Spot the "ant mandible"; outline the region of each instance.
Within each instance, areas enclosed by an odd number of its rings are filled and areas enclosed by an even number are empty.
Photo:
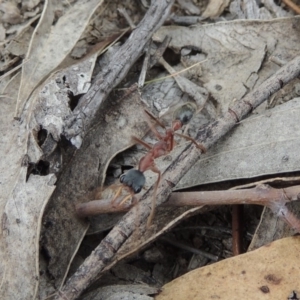
[[[174,147],[174,134],[192,141],[204,154],[206,151],[205,147],[199,144],[192,138],[183,134],[180,134],[175,131],[177,131],[190,122],[196,110],[196,106],[189,102],[180,107],[174,112],[172,124],[172,128],[167,128],[155,117],[149,112],[145,110],[147,116],[146,120],[151,130],[159,141],[153,145],[151,145],[136,137],[131,137],[135,142],[140,144],[149,150],[147,154],[140,159],[138,169],[132,169],[120,176],[120,181],[125,187],[129,191],[130,195],[124,198],[119,205],[120,205],[141,191],[145,183],[145,177],[143,173],[148,170],[158,174],[158,177],[155,186],[152,203],[152,208],[147,222],[147,226],[150,226],[155,213],[156,199],[156,193],[161,177],[161,173],[155,164],[155,159],[168,154]],[[151,122],[150,118],[154,120],[159,125],[165,129],[165,134],[161,135]],[[121,187],[115,196],[113,202],[117,198],[121,191]]]

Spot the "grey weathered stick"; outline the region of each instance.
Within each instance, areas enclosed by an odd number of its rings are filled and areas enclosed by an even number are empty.
[[[128,39],[113,56],[107,68],[100,72],[96,77],[93,84],[87,93],[81,98],[79,103],[73,113],[65,123],[64,134],[67,139],[71,140],[72,144],[78,148],[81,146],[82,140],[86,132],[103,102],[107,97],[114,87],[116,87],[124,78],[133,64],[139,57],[148,41],[156,30],[161,26],[167,17],[174,1],[175,0],[161,0],[159,1],[152,1],[151,5],[140,24],[133,31]]]
[[[150,214],[153,188],[152,186],[142,198],[139,204],[132,208],[122,219],[101,242],[98,246],[70,278],[60,291],[57,299],[63,300],[66,299],[70,300],[77,298],[110,263],[118,250],[133,232],[137,225],[136,222],[131,222],[139,212],[140,218],[144,223]],[[227,113],[215,121],[204,128],[198,131],[196,140],[208,149],[235,126],[238,121],[247,116],[252,109],[255,108],[265,101],[271,95],[282,88],[286,84],[300,74],[300,57],[297,57],[283,67],[256,89],[248,94],[242,99],[234,103]],[[173,188],[179,181],[196,162],[200,156],[200,151],[193,145],[188,145],[182,152],[170,165],[163,175],[157,194],[157,206],[165,202],[171,193]]]

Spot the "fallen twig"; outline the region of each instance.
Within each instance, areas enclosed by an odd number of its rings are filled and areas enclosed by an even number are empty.
[[[243,229],[242,231],[243,223],[243,205],[233,205],[232,210],[232,249],[233,255],[238,255],[243,253]],[[240,200],[243,201],[243,199]]]
[[[287,6],[293,10],[298,14],[300,14],[300,7],[291,0],[283,0],[283,1]]]
[[[77,298],[93,281],[113,259],[118,250],[133,232],[137,225],[136,222],[131,222],[139,211],[140,219],[144,223],[150,213],[153,188],[152,186],[146,193],[138,204],[132,208],[101,242],[99,245],[70,278],[60,292],[56,299],[67,299],[69,300]],[[300,74],[300,57],[297,57],[282,68],[255,90],[251,92],[241,100],[234,103],[228,112],[218,119],[204,128],[199,130],[196,138],[197,142],[203,145],[208,149],[235,126],[240,120],[248,115],[250,111],[258,106],[271,95],[280,89],[291,80]],[[161,205],[168,197],[172,193],[172,189],[194,164],[199,159],[201,152],[193,145],[188,145],[182,152],[170,165],[164,173],[159,187],[157,193],[157,205]],[[286,216],[285,206],[277,208],[279,214]]]
[[[167,17],[174,1],[175,0],[162,0],[160,1],[153,1],[144,18],[132,33],[128,39],[113,56],[108,66],[97,75],[89,91],[81,98],[79,103],[65,123],[64,136],[72,142],[72,144],[78,148],[80,147],[84,136],[104,100],[105,100],[114,87],[116,87],[124,78],[134,63],[142,53],[145,46],[154,33],[163,23]]]
[[[285,208],[286,203],[300,199],[300,186],[294,186],[281,189],[276,189],[264,184],[260,184],[254,188],[248,189],[234,190],[212,191],[190,192],[176,192],[172,193],[167,201],[161,205],[166,206],[182,206],[225,205],[250,204],[260,205],[269,207],[274,213],[281,217],[293,228],[300,232],[300,220],[294,218],[289,210]],[[112,205],[111,199],[102,199],[100,200],[95,200],[84,203],[77,204],[76,209],[77,212],[80,217],[84,217],[102,214],[105,213],[115,213],[130,210],[135,204],[125,203],[119,206]],[[121,201],[124,197],[120,197],[116,202]]]

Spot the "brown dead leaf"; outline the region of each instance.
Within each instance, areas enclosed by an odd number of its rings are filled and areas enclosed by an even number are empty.
[[[300,270],[299,266],[300,252],[300,236],[282,239],[260,248],[252,252],[227,259],[222,261],[190,272],[180,277],[165,285],[161,294],[154,298],[157,300],[172,299],[180,300],[183,299],[222,299],[227,300],[254,299],[258,300],[263,299],[268,299],[277,300],[287,299],[293,291],[299,291],[299,282]]]

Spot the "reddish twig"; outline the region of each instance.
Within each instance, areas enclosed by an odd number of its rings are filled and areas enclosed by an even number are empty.
[[[252,204],[266,206],[270,208],[273,212],[284,219],[292,228],[296,229],[300,232],[299,228],[300,221],[289,212],[285,205],[289,202],[299,200],[300,190],[300,186],[294,186],[283,189],[278,189],[272,188],[266,185],[260,185],[254,188],[238,190],[212,191],[190,192],[173,192],[170,197],[163,205],[166,206],[192,206],[215,205],[229,205]],[[110,213],[126,211],[130,209],[133,205],[126,203],[116,207],[112,205],[111,199],[101,199],[79,204],[76,207],[77,212],[80,217],[83,217],[97,215],[104,213]],[[116,200],[120,201],[122,197]]]
[[[243,205],[233,205],[232,210],[232,247],[233,255],[238,255],[242,253],[243,253],[243,245],[242,241],[243,233],[242,227],[243,223]]]

